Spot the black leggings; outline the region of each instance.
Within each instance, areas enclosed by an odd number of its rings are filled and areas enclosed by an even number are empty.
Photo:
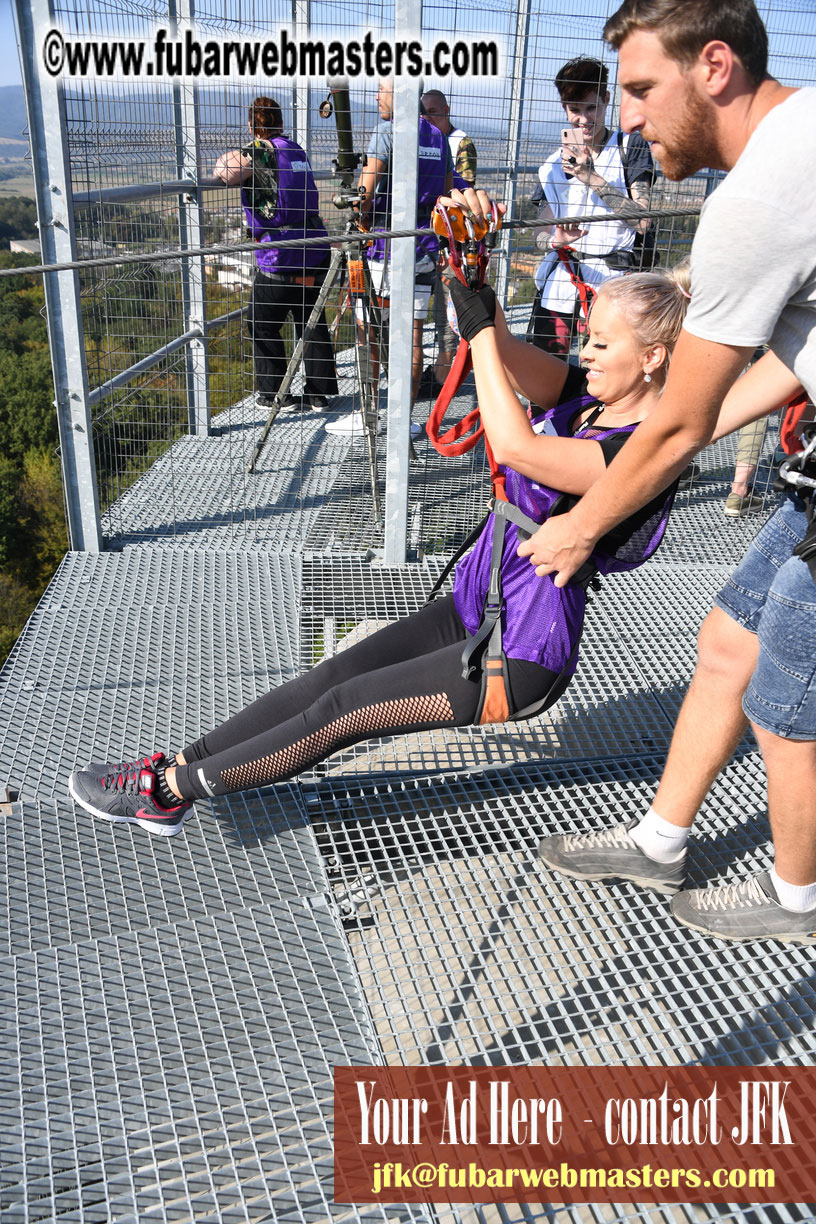
[[[461,657],[468,635],[456,612],[452,595],[434,602],[318,665],[305,675],[277,687],[182,751],[188,765],[177,767],[176,782],[182,796],[189,799],[229,793],[291,778],[339,749],[366,739],[447,727],[472,725],[477,714],[480,681],[463,679]],[[543,697],[556,681],[556,673],[526,660],[508,661],[513,710],[521,710]],[[564,681],[553,698],[563,692]]]
[[[311,286],[277,280],[257,270],[253,284],[247,323],[253,342],[258,393],[270,396],[275,395],[283,381],[288,363],[281,331],[288,315],[292,315],[296,341],[301,337],[312,309],[317,300],[326,269],[320,268],[314,272],[315,284]],[[333,348],[324,313],[322,312],[303,352],[304,390],[307,395],[337,396],[338,389]]]

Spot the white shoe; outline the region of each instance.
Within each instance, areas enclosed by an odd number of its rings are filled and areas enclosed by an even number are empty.
[[[417,438],[425,432],[424,428],[421,424],[412,421],[410,427],[410,437],[413,439]]]
[[[356,438],[362,438],[364,432],[362,412],[358,411],[353,411],[345,415],[329,422],[324,426],[325,432],[335,435]],[[383,433],[383,423],[378,418],[376,432],[378,436]]]

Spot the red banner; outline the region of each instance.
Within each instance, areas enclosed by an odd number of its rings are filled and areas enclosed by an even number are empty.
[[[335,1202],[764,1203],[816,1202],[816,1067],[359,1067],[335,1069]]]

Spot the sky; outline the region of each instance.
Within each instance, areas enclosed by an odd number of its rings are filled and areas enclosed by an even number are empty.
[[[15,85],[20,85],[22,81],[12,10],[11,0],[0,0],[0,86]]]
[[[614,0],[532,0],[531,34],[535,48],[541,66],[574,56],[578,43],[581,50],[612,60],[613,56],[603,51],[599,36],[603,21],[618,4]],[[759,9],[771,32],[772,70],[784,83],[797,85],[816,82],[816,0],[757,0]],[[426,31],[437,25],[439,34],[452,32],[478,29],[510,34],[508,14],[515,8],[513,0],[453,0],[443,9],[427,0],[424,19]],[[11,0],[0,0],[0,86],[22,84]],[[313,0],[312,16],[315,35],[336,29],[336,0]],[[369,0],[348,0],[343,4],[344,26],[349,25],[358,9],[361,27],[366,25],[365,14],[376,10],[376,4]],[[233,8],[234,0],[223,0],[225,13]],[[270,12],[274,10],[276,0],[267,0]],[[76,0],[80,11],[85,7],[80,0]],[[445,14],[444,23],[438,19],[441,12]],[[550,76],[545,69],[540,76]]]

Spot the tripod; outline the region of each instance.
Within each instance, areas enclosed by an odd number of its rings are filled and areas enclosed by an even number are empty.
[[[249,473],[253,472],[283,400],[287,395],[300,363],[305,346],[309,341],[335,287],[348,283],[353,316],[356,321],[358,304],[364,327],[357,328],[354,342],[355,366],[360,391],[364,433],[375,518],[378,524],[382,521],[377,465],[376,437],[378,414],[378,390],[374,382],[369,335],[370,327],[380,339],[381,352],[384,357],[384,338],[381,306],[373,290],[366,252],[367,236],[358,229],[354,216],[349,216],[344,236],[356,236],[354,240],[333,249],[328,270],[303,332],[290,357],[284,377],[257,441],[247,467]]]
[[[328,270],[303,332],[292,353],[283,379],[247,466],[247,472],[252,473],[299,366],[305,346],[309,341],[334,288],[347,282],[355,330],[355,367],[360,390],[362,418],[375,522],[379,525],[383,522],[377,465],[378,388],[374,381],[370,339],[371,329],[378,338],[381,360],[387,361],[386,342],[380,303],[373,290],[366,251],[368,236],[359,227],[356,217],[362,195],[351,190],[353,174],[361,159],[352,147],[348,86],[330,87],[330,97],[321,105],[320,114],[326,118],[335,110],[338,135],[338,157],[333,162],[333,173],[341,179],[342,190],[333,197],[334,207],[350,210],[343,236],[348,240],[333,249]],[[362,318],[362,325],[358,325],[358,313]]]

